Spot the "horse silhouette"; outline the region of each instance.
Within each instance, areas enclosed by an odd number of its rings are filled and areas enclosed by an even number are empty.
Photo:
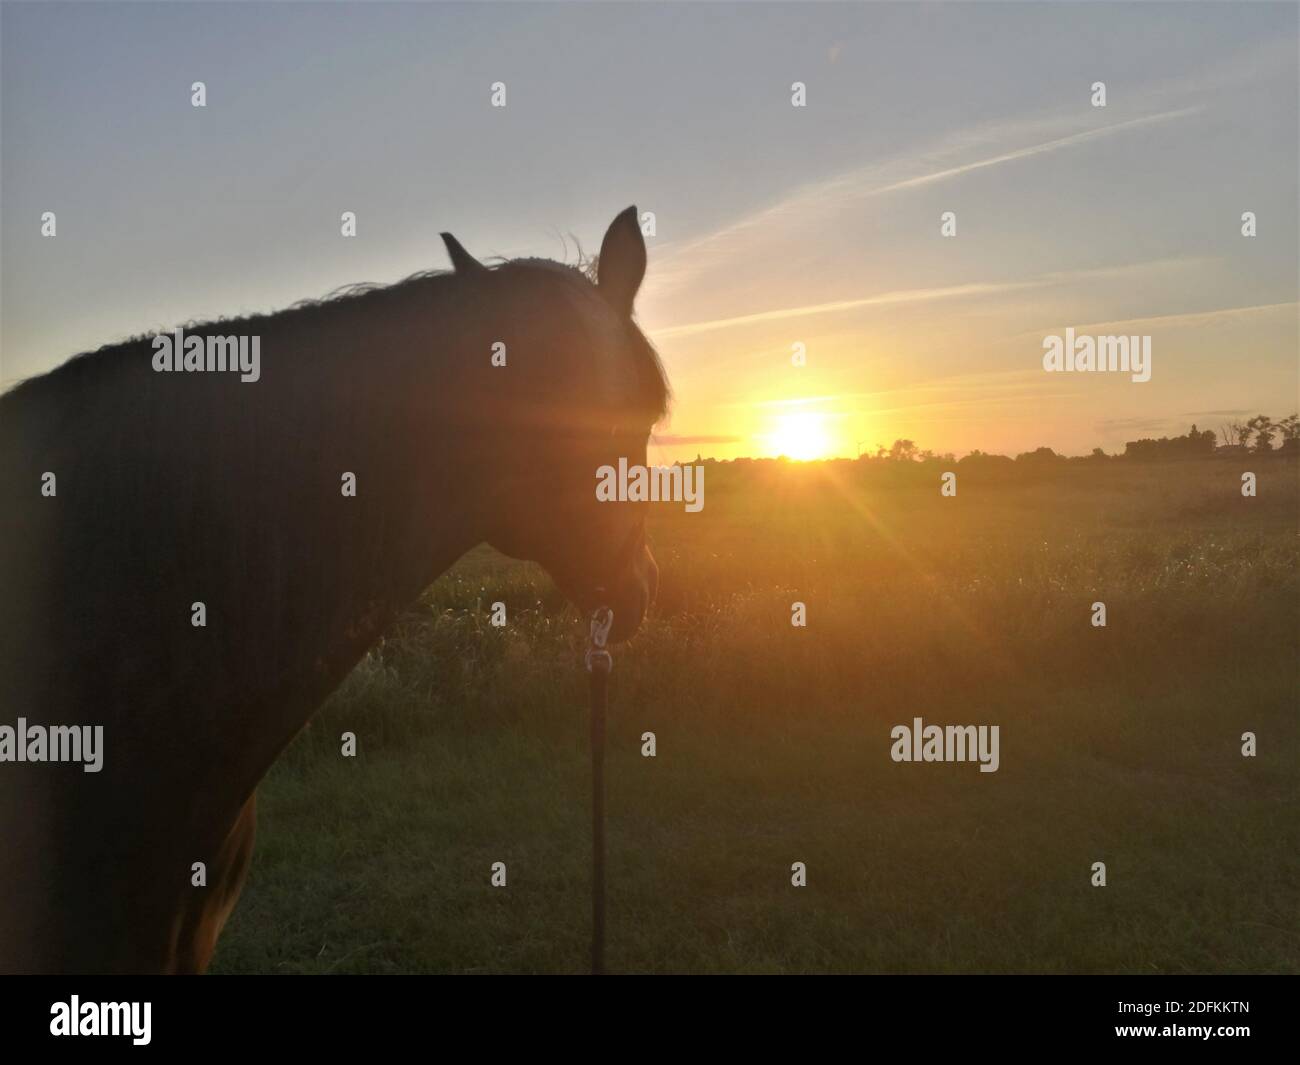
[[[648,434],[668,406],[668,388],[659,359],[631,316],[647,258],[634,207],[610,224],[593,274],[538,258],[483,265],[444,233],[454,270],[419,274],[392,286],[358,286],[269,315],[185,326],[187,335],[260,336],[261,376],[251,383],[230,372],[156,372],[148,335],[82,355],[0,397],[0,724],[103,726],[103,769],[90,774],[74,764],[0,762],[0,970],[11,972],[199,972],[205,968],[246,876],[253,846],[256,786],[272,763],[400,611],[468,549],[482,542],[545,566],[563,594],[582,608],[613,607],[613,641],[633,634],[655,593],[658,572],[644,539],[644,505],[596,501],[595,470],[622,457],[644,464]],[[195,862],[206,863],[207,887],[191,886]]]

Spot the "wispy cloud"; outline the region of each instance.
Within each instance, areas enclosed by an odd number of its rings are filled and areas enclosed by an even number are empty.
[[[721,406],[763,409],[824,405],[861,400],[878,400],[897,395],[912,395],[925,392],[982,391],[1016,392],[1041,389],[1045,384],[1045,376],[1039,369],[1026,370],[1007,370],[949,375],[893,389],[841,392],[814,396],[728,403]]]
[[[1154,430],[1165,429],[1178,423],[1173,419],[1167,418],[1124,418],[1099,420],[1095,424],[1096,431],[1100,432]]]
[[[733,327],[869,308],[949,299],[980,298],[1083,281],[1128,276],[1170,266],[1183,267],[1205,261],[1197,257],[1167,258],[1071,271],[1054,271],[1029,280],[994,282],[978,282],[927,289],[895,291],[866,297],[771,310],[656,329],[649,334],[656,340],[678,338]]]
[[[1064,323],[1018,333],[1017,337],[1042,335],[1071,326],[1077,333],[1093,331],[1105,331],[1113,327],[1120,327],[1124,330],[1146,326],[1181,327],[1201,327],[1225,320],[1233,320],[1253,315],[1280,312],[1295,313],[1300,306],[1297,301],[1219,308],[1206,311],[1187,312],[1085,323]]]
[[[902,156],[876,162],[825,180],[812,182],[793,190],[777,202],[703,236],[668,249],[656,265],[656,284],[670,289],[722,264],[718,260],[742,259],[751,254],[743,237],[766,238],[777,225],[796,217],[806,224],[812,216],[835,215],[851,202],[902,191],[958,177],[976,171],[1021,161],[1141,128],[1186,118],[1203,110],[1201,104],[1166,110],[1078,130],[1080,119],[1074,116],[1035,117],[992,123],[977,129],[953,133],[941,142]],[[992,145],[1051,133],[1056,135],[1008,150],[995,151],[974,159],[964,158],[977,151],[989,151]]]
[[[659,446],[735,443],[744,439],[743,437],[734,435],[719,435],[713,434],[693,435],[653,434],[650,439],[652,444]]]
[[[763,231],[789,216],[805,217],[810,213],[834,213],[850,201],[923,186],[992,167],[1015,163],[1137,130],[1177,121],[1209,110],[1222,101],[1224,90],[1293,68],[1295,60],[1294,41],[1274,40],[1218,58],[1192,72],[1149,84],[1128,94],[1134,108],[1147,111],[1101,125],[1087,125],[1106,112],[1096,111],[1026,115],[989,122],[982,126],[948,132],[943,138],[891,158],[874,161],[831,178],[805,184],[758,211],[694,239],[667,247],[656,265],[657,276],[668,286],[708,268],[715,254],[725,253],[737,237],[752,231]]]
[[[817,408],[820,416],[855,414],[875,416],[925,413],[929,415],[966,409],[993,410],[1007,404],[1074,398],[1078,390],[1062,389],[1060,379],[1052,379],[1036,370],[996,371],[951,375],[912,385],[886,390],[844,392],[839,394],[728,403],[723,407],[777,411]],[[840,408],[837,412],[826,408]]]
[[[1165,122],[1195,114],[1203,110],[1199,105],[1139,117],[1061,137],[1041,143],[904,180],[871,190],[872,196],[908,189],[959,176],[975,171],[1048,153],[1139,127]]]
[[[1032,287],[1046,282],[976,283],[932,289],[902,291],[861,298],[787,308],[681,325],[654,330],[651,335],[656,340],[687,336],[710,331],[751,324],[839,312],[861,308],[953,298],[984,296]]]

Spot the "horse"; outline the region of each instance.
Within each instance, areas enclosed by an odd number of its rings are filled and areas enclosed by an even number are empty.
[[[260,374],[159,371],[149,335],[84,353],[0,396],[0,725],[103,726],[102,767],[0,760],[0,835],[6,855],[0,883],[0,972],[195,973],[204,971],[245,880],[253,851],[256,787],[273,762],[396,617],[465,552],[484,541],[508,555],[541,563],[564,596],[583,610],[613,608],[612,643],[632,636],[654,597],[659,573],[645,539],[645,504],[596,500],[596,470],[621,458],[644,465],[649,434],[669,405],[669,387],[658,355],[634,320],[633,303],[646,271],[646,250],[634,206],[610,223],[595,263],[584,269],[538,258],[478,262],[449,234],[442,235],[453,269],[418,273],[393,286],[359,285],[270,314],[186,325],[189,337],[260,337]]]

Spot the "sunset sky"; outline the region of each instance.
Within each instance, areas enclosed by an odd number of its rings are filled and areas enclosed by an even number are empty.
[[[678,399],[653,456],[850,455],[905,436],[936,452],[1121,449],[1126,440],[1298,409],[1297,5],[1264,3],[928,4],[587,4],[4,4],[0,72],[0,388],[108,341],[194,319],[275,309],[355,281],[389,281],[447,262],[437,233],[450,229],[477,255],[574,257],[573,237],[591,253],[614,214],[632,202],[658,219],[638,318],[663,355]],[[1042,337],[1071,326],[1078,332],[1151,335],[1153,379],[1044,373]],[[339,237],[341,211],[358,212],[358,238]],[[58,212],[58,238],[40,237],[40,214]],[[208,108],[190,107],[192,81],[207,82]],[[507,83],[508,107],[489,107],[491,82]],[[807,83],[808,107],[791,107],[791,82]],[[1242,211],[1257,213],[1258,236],[1241,236]],[[957,236],[940,236],[942,212],[956,212]],[[1107,107],[1090,105],[1093,82],[1106,83]],[[806,345],[807,365],[791,365],[793,344]]]

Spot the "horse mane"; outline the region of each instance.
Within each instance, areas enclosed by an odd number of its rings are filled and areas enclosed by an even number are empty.
[[[487,274],[463,276],[449,270],[431,269],[414,272],[393,283],[359,282],[342,285],[319,298],[303,298],[280,310],[233,317],[185,321],[176,325],[190,335],[216,332],[255,333],[263,328],[292,324],[311,329],[329,315],[364,309],[373,314],[380,302],[398,303],[422,289],[427,291],[430,304],[442,296],[455,294],[471,301],[480,295]],[[32,429],[31,418],[40,419],[40,409],[58,405],[67,387],[87,383],[87,377],[110,373],[117,365],[149,348],[153,338],[168,330],[137,334],[70,357],[54,369],[19,382],[0,395],[0,421],[24,419]],[[653,424],[667,415],[672,394],[658,353],[637,327],[629,331],[635,373],[633,402],[638,413],[647,415]],[[594,285],[599,257],[584,257],[580,250],[576,266],[542,258],[497,259],[484,265],[491,274],[543,271],[581,286]]]

